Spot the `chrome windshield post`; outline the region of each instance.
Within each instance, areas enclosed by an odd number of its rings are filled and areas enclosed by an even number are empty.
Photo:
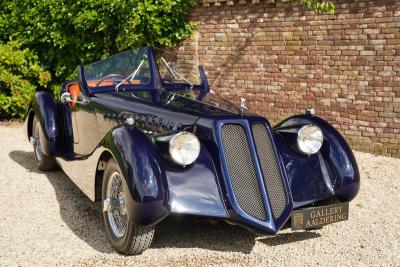
[[[133,72],[123,80],[115,86],[116,93],[117,92],[118,92],[119,87],[125,82],[130,79],[131,82],[137,74],[139,72],[144,61],[144,59],[142,59],[140,63],[137,68],[136,68],[134,72]]]

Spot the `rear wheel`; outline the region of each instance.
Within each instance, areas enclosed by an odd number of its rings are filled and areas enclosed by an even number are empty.
[[[126,199],[125,195],[129,193],[127,186],[119,168],[113,159],[109,159],[106,169],[104,173],[102,187],[102,205],[103,217],[108,237],[113,247],[119,252],[126,255],[133,255],[140,254],[146,250],[150,245],[152,241],[154,233],[154,226],[145,227],[134,224],[128,215],[128,212],[125,200]]]
[[[38,169],[44,171],[51,171],[56,169],[57,165],[54,157],[48,156],[43,153],[41,148],[40,139],[40,133],[41,129],[39,124],[35,117],[32,126],[33,127],[32,132],[31,142],[33,146],[34,150],[34,156],[36,164]]]

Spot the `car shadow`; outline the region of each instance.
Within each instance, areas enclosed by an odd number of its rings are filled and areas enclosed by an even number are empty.
[[[221,221],[215,221],[207,219],[185,216],[170,216],[158,224],[155,237],[150,248],[200,248],[218,251],[242,252],[246,254],[251,252],[257,240],[269,246],[274,246],[319,237],[319,234],[312,232],[299,232],[279,234],[275,236],[267,237],[260,237],[248,230],[238,226],[230,225]],[[36,166],[33,160],[33,152],[19,151],[13,151],[8,154],[10,158],[30,172],[45,174],[48,180],[53,187],[55,191],[60,210],[61,218],[73,233],[97,251],[105,253],[115,253],[108,241],[106,235],[101,214],[101,207],[100,202],[93,202],[89,200],[61,170],[50,172],[44,172],[37,170]]]
[[[299,232],[279,233],[278,235],[274,236],[267,236],[258,238],[257,241],[263,243],[268,246],[277,246],[285,244],[288,244],[301,241],[306,240],[317,238],[321,236],[319,233],[310,231],[306,231],[308,232]]]
[[[100,203],[90,201],[75,185],[66,175],[64,172],[59,169],[57,171],[49,172],[43,172],[37,169],[34,159],[33,152],[19,151],[11,151],[8,156],[14,161],[25,168],[29,172],[45,174],[48,180],[54,189],[59,206],[60,216],[70,230],[89,245],[98,251],[106,253],[113,253],[114,251],[109,244],[104,230],[102,218],[100,214]]]

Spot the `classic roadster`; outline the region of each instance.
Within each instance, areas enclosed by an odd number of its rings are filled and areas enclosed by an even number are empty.
[[[34,149],[34,159],[39,170],[50,171],[59,166],[92,201],[102,201],[102,213],[107,234],[112,245],[118,252],[125,254],[139,254],[150,246],[156,225],[169,215],[178,214],[208,217],[243,226],[261,234],[275,234],[285,226],[298,230],[318,229],[325,225],[348,219],[349,202],[358,194],[360,180],[358,168],[353,154],[343,137],[328,123],[315,115],[313,109],[309,109],[303,114],[290,117],[273,128],[266,118],[248,112],[243,98],[240,106],[233,105],[211,90],[203,68],[187,52],[172,54],[165,50],[144,47],[127,51],[79,68],[77,80],[65,82],[61,88],[59,103],[48,92],[37,92],[25,119],[25,132]]]

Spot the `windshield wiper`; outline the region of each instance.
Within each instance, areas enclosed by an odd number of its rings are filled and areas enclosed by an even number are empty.
[[[174,79],[177,79],[177,75],[178,76],[183,80],[187,82],[189,85],[190,83],[191,88],[189,89],[192,89],[194,85],[188,80],[178,72],[171,67],[169,65],[163,57],[161,57],[161,59],[164,64],[168,69],[173,76],[174,76]]]
[[[131,78],[130,81],[132,81],[134,79],[141,68],[142,65],[144,61],[144,59],[142,59],[140,63],[137,68],[136,68],[134,72],[133,72],[123,80],[115,86],[115,90],[118,92],[119,87],[130,78]]]

